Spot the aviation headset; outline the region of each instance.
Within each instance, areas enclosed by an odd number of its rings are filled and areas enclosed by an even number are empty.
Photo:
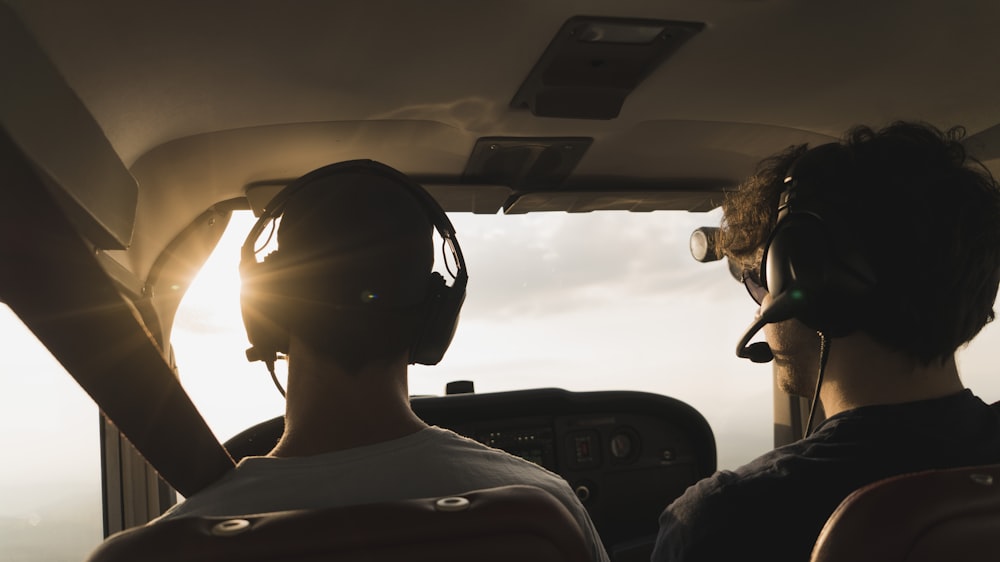
[[[858,328],[876,285],[876,276],[867,258],[861,251],[858,238],[848,223],[827,202],[825,195],[850,181],[859,181],[851,153],[840,144],[830,143],[807,151],[794,162],[786,174],[785,189],[780,196],[777,222],[766,244],[762,260],[761,281],[775,301],[785,295],[793,296],[796,303],[793,316],[809,327],[832,337],[846,335]]]
[[[353,160],[326,166],[313,171],[292,182],[273,198],[249,233],[241,249],[240,273],[243,284],[241,290],[241,309],[248,338],[252,346],[247,352],[248,361],[264,361],[271,371],[277,355],[288,351],[289,335],[286,327],[276,320],[280,315],[277,304],[261,288],[266,286],[269,275],[281,267],[276,259],[281,249],[273,252],[258,263],[256,245],[265,228],[281,217],[289,200],[307,185],[342,174],[367,174],[391,180],[410,193],[424,210],[429,221],[450,249],[458,270],[454,272],[446,266],[454,281],[449,287],[442,275],[436,272],[431,273],[426,294],[419,306],[423,307],[422,316],[410,347],[409,362],[430,365],[438,363],[449,346],[455,332],[461,307],[464,301],[468,277],[465,262],[451,222],[436,200],[420,185],[404,174],[386,165],[370,160]],[[370,305],[363,302],[337,307],[343,309],[361,310]]]
[[[811,149],[797,158],[786,172],[785,187],[780,196],[776,223],[765,245],[758,277],[772,298],[737,345],[737,355],[758,362],[769,362],[773,357],[766,343],[747,344],[765,324],[796,318],[808,327],[830,337],[844,336],[856,330],[862,323],[873,298],[877,278],[867,256],[861,250],[860,241],[849,223],[832,208],[827,196],[840,185],[859,181],[852,155],[846,147],[834,142]]]

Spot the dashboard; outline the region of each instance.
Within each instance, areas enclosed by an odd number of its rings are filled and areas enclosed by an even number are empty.
[[[411,398],[411,405],[421,419],[536,463],[565,478],[589,512],[612,558],[618,560],[632,556],[614,556],[614,550],[627,550],[631,544],[647,558],[661,510],[690,485],[716,471],[715,439],[707,422],[693,407],[673,398],[649,393],[625,391],[573,392],[560,389],[535,389],[495,393],[467,393]],[[284,418],[279,417],[254,426],[229,440],[225,445],[234,458],[267,454],[281,436]]]

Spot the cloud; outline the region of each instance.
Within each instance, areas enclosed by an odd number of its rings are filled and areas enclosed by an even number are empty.
[[[470,273],[468,308],[493,316],[538,316],[633,298],[683,294],[709,299],[736,288],[723,263],[699,264],[690,257],[687,238],[695,227],[719,223],[716,214],[598,212],[584,214],[561,214],[551,213],[507,216],[457,215],[453,217]]]
[[[658,299],[677,295],[709,301],[739,292],[722,263],[700,264],[691,259],[687,240],[695,227],[718,224],[718,213],[690,213],[667,211],[650,213],[608,212],[580,213],[538,213],[522,215],[452,215],[470,274],[468,296],[463,314],[495,319],[534,318],[639,299]],[[238,302],[238,278],[234,275],[241,236],[227,235],[185,296],[185,303],[176,319],[175,330],[199,334],[216,334],[240,326]],[[220,303],[225,305],[224,311],[214,312]]]

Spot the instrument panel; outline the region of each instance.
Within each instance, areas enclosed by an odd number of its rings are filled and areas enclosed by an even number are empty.
[[[411,406],[421,419],[543,466],[565,478],[589,512],[607,548],[615,560],[647,558],[658,526],[658,517],[664,508],[690,485],[716,471],[715,439],[705,419],[694,408],[676,399],[648,393],[621,391],[593,392],[572,392],[560,389],[535,389],[496,393],[469,393],[411,398]],[[283,418],[278,417],[248,429],[225,443],[234,458],[267,454],[283,432]],[[613,555],[617,548],[638,543],[633,555]]]
[[[656,534],[660,512],[689,486],[716,470],[714,436],[703,418],[690,406],[668,397],[636,392],[597,392],[575,393],[557,389],[540,389],[495,394],[465,395],[415,399],[411,402],[416,412],[425,420],[536,463],[564,477],[588,510],[602,538],[608,546]]]

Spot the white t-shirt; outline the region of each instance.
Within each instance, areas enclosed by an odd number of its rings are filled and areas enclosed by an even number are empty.
[[[248,457],[241,460],[235,469],[221,479],[185,501],[174,506],[157,520],[189,516],[219,515],[224,516],[298,509],[309,509],[386,502],[398,500],[453,495],[475,490],[515,484],[533,485],[547,491],[567,507],[576,519],[591,545],[595,561],[607,561],[608,557],[587,512],[569,486],[561,477],[533,463],[444,429],[432,426],[401,438],[361,447],[306,457]]]

